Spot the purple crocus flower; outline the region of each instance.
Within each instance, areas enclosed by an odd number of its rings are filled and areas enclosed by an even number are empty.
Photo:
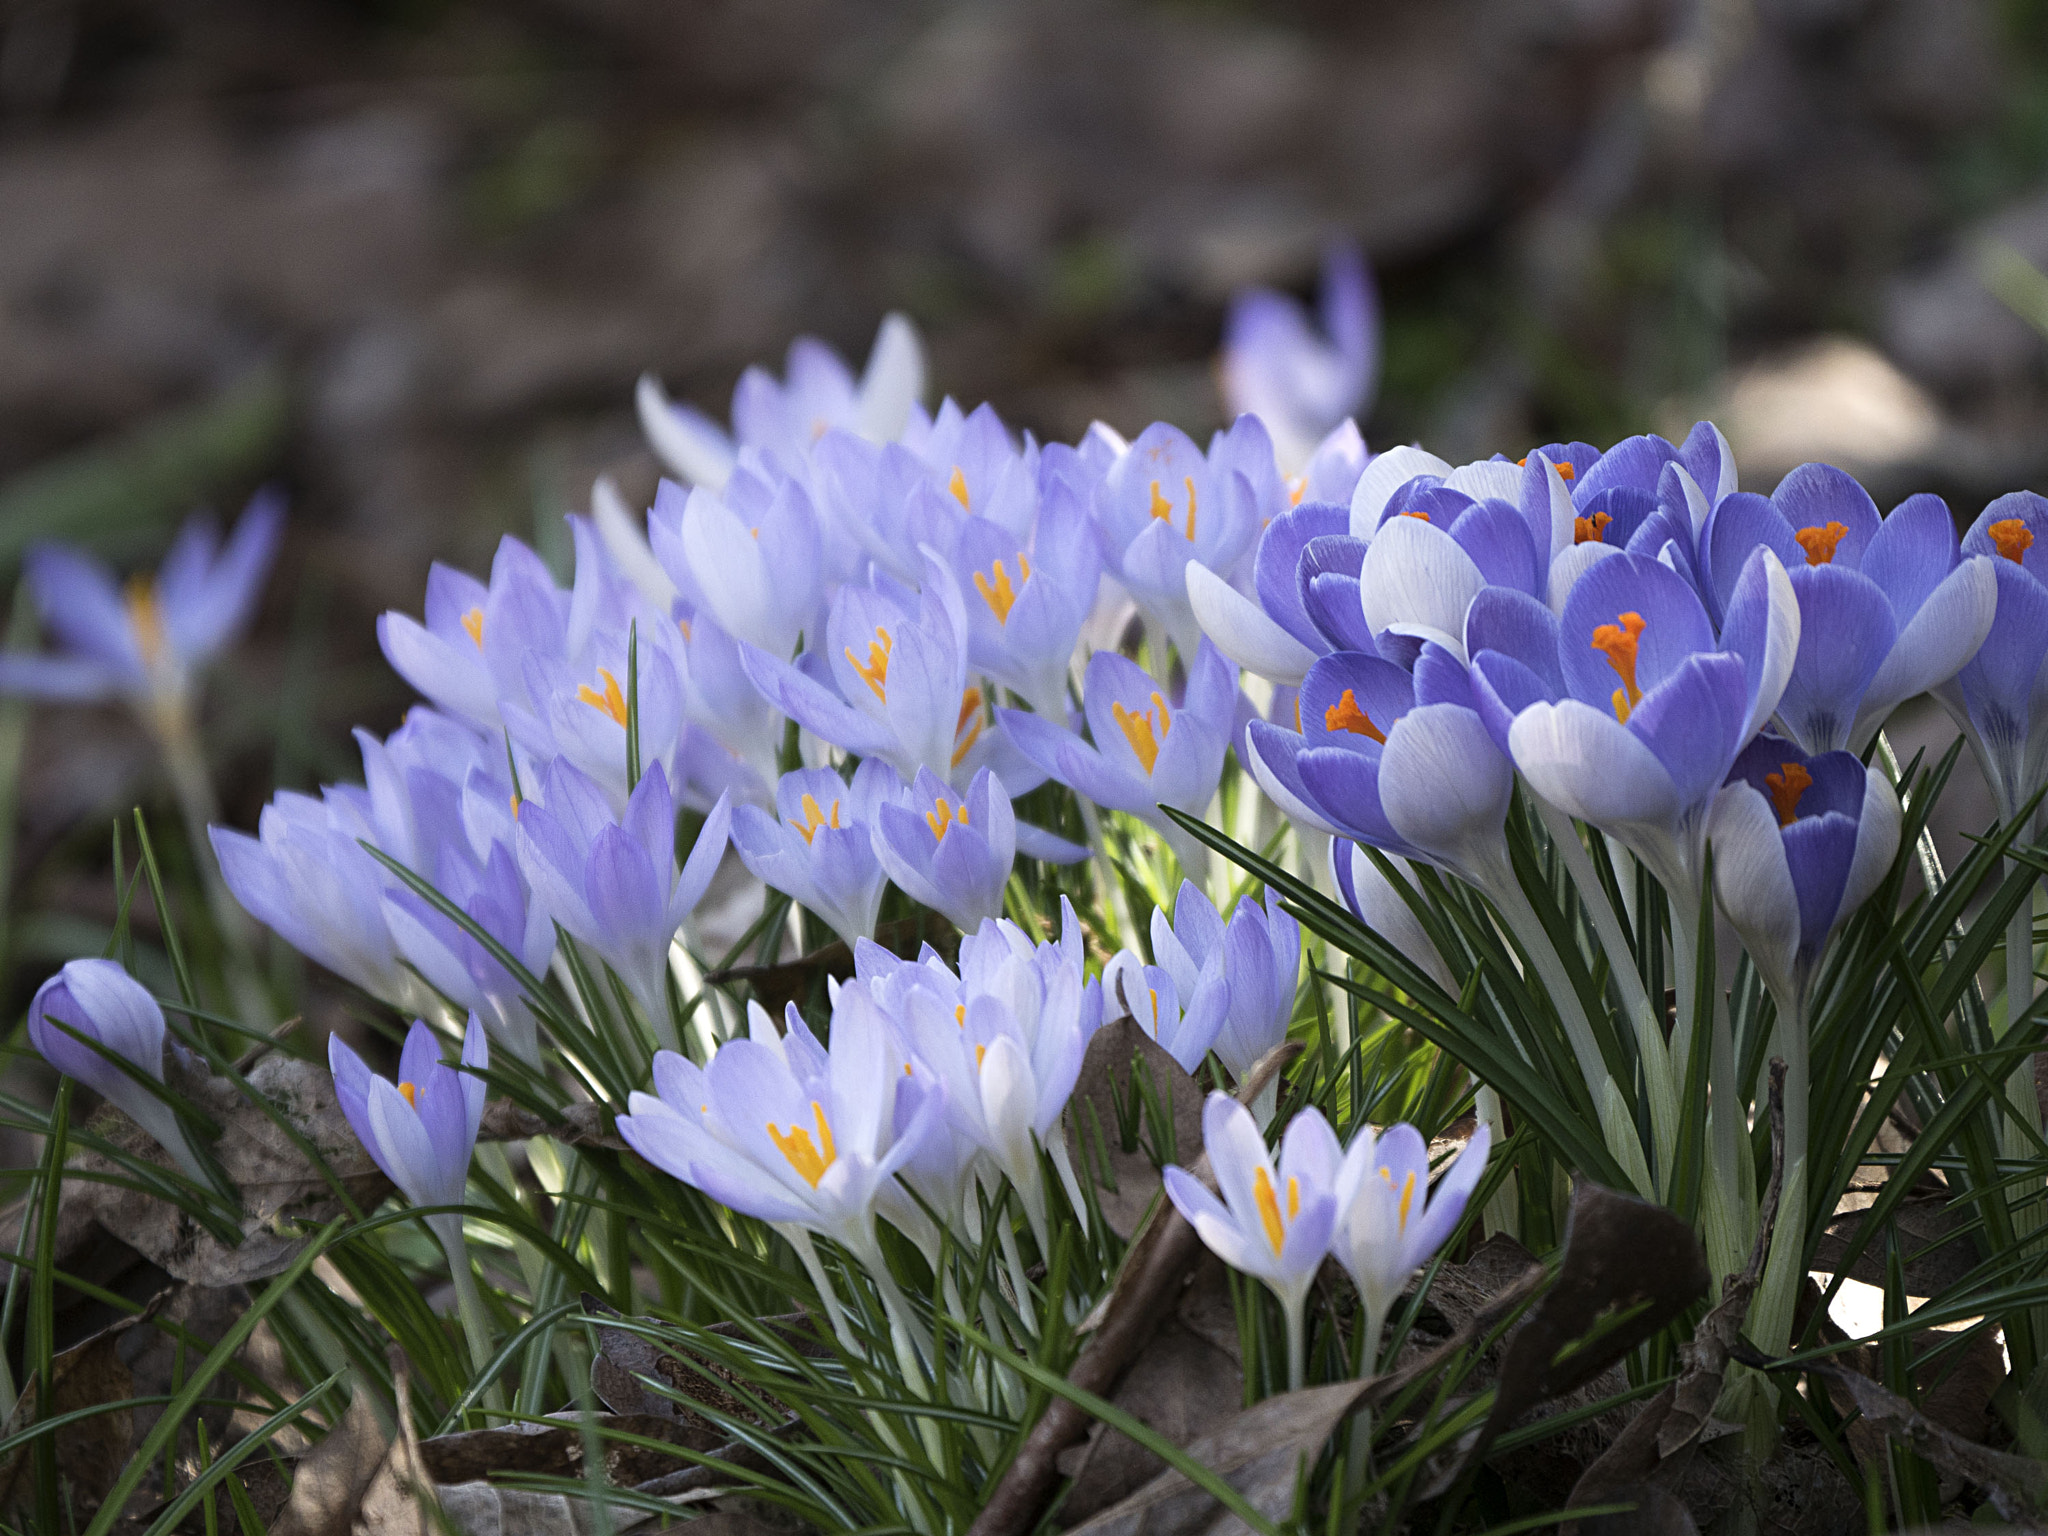
[[[66,649],[56,656],[0,656],[0,691],[58,700],[93,701],[123,696],[159,728],[186,712],[196,671],[239,636],[251,618],[282,530],[283,503],[274,493],[260,493],[250,503],[224,546],[211,519],[195,518],[186,524],[154,577],[136,576],[123,588],[105,567],[73,548],[48,543],[32,548],[24,562],[30,589],[47,625]]]
[[[1791,742],[1763,735],[1739,753],[1709,818],[1708,836],[1714,846],[1716,897],[1786,1015],[1802,1015],[1808,989],[1829,935],[1881,884],[1901,841],[1901,813],[1896,795],[1884,774],[1868,771],[1855,755],[1840,750],[1810,756]]]
[[[1157,962],[1173,976],[1178,993],[1195,1009],[1204,986],[1224,987],[1227,999],[1224,1021],[1211,1046],[1235,1078],[1242,1078],[1256,1061],[1284,1039],[1293,1014],[1301,956],[1300,928],[1270,893],[1263,907],[1246,896],[1238,901],[1227,924],[1213,903],[1193,882],[1184,880],[1177,893],[1170,925],[1163,910],[1155,908],[1151,920],[1152,947]]]
[[[1434,645],[1425,647],[1414,675],[1379,657],[1341,651],[1317,662],[1305,677],[1299,694],[1300,731],[1254,721],[1248,731],[1254,776],[1277,807],[1303,825],[1446,866],[1486,889],[1495,890],[1507,873],[1503,823],[1512,788],[1513,774],[1473,708],[1452,698],[1470,698],[1455,658]],[[1439,673],[1446,679],[1444,699],[1428,692]]]
[[[56,1025],[67,1025],[161,1084],[166,1027],[163,1012],[153,997],[116,961],[96,958],[72,960],[37,990],[28,1010],[27,1027],[30,1041],[50,1065],[117,1106],[156,1140],[195,1181],[211,1182],[189,1143],[174,1109],[110,1061]]]
[[[338,1034],[330,1036],[330,1063],[337,1099],[351,1128],[378,1165],[413,1206],[461,1206],[488,1089],[479,1073],[489,1068],[488,1033],[473,1015],[466,1026],[460,1069],[443,1061],[441,1041],[423,1021],[414,1020],[403,1047],[397,1084],[373,1072]],[[425,1218],[451,1252],[461,1251],[461,1216],[445,1210]]]
[[[832,926],[849,945],[872,938],[888,876],[874,848],[879,809],[907,801],[908,793],[894,769],[878,758],[861,762],[850,783],[831,769],[801,769],[782,776],[776,790],[778,818],[755,806],[743,805],[734,812],[731,841],[748,869],[768,886],[784,893]]]
[[[974,932],[984,919],[999,916],[1017,845],[1017,830],[1010,799],[1000,780],[986,768],[977,773],[964,794],[957,794],[928,769],[920,769],[904,804],[881,803],[873,821],[873,851],[892,881],[912,899],[943,914],[963,931]]]
[[[805,486],[791,478],[766,479],[741,472],[720,495],[700,485],[683,498],[671,482],[663,482],[648,524],[653,554],[686,597],[709,612],[728,634],[783,661],[793,653],[800,633],[814,626],[821,610],[827,573],[821,558],[825,534]]]
[[[1368,1371],[1375,1367],[1380,1333],[1389,1310],[1411,1277],[1449,1239],[1484,1171],[1490,1147],[1490,1129],[1483,1121],[1432,1190],[1427,1142],[1412,1125],[1398,1124],[1381,1133],[1361,1126],[1346,1151],[1335,1181],[1338,1218],[1333,1251],[1358,1288],[1364,1312]]]
[[[1623,839],[1679,899],[1696,888],[1706,812],[1738,753],[1768,721],[1785,689],[1799,641],[1799,611],[1791,586],[1775,553],[1754,551],[1733,591],[1722,635],[1717,639],[1699,598],[1684,578],[1657,561],[1623,551],[1591,567],[1575,584],[1557,624],[1555,663],[1564,697],[1527,703],[1516,712],[1507,733],[1513,759],[1537,794],[1570,814]],[[1523,682],[1543,676],[1544,659],[1525,653]],[[1537,625],[1522,632],[1539,644]]]
[[[1741,564],[1759,544],[1771,548],[1787,568],[1802,614],[1801,646],[1777,714],[1785,733],[1810,753],[1863,750],[1899,702],[1945,683],[1974,656],[1993,623],[1999,597],[1991,555],[1962,556],[1948,507],[1938,496],[1914,495],[1881,521],[1868,493],[1848,475],[1830,466],[1811,463],[1788,474],[1770,500],[1738,492],[1716,506],[1701,538],[1703,577],[1719,610],[1727,609]]]
[[[1282,473],[1298,474],[1321,442],[1350,417],[1369,410],[1377,381],[1379,328],[1377,296],[1367,267],[1356,246],[1334,242],[1324,255],[1320,301],[1320,333],[1298,300],[1262,287],[1245,288],[1234,295],[1226,317],[1219,375],[1228,416],[1256,413],[1270,431]]]
[[[1961,541],[1965,554],[1990,556],[1997,585],[1996,615],[1979,651],[1937,694],[1964,731],[1994,792],[2002,816],[2009,821],[2048,778],[2048,500],[2030,492],[2015,492],[1990,502]]]
[[[742,450],[752,448],[798,461],[827,429],[844,428],[880,442],[898,437],[924,388],[925,358],[915,329],[905,317],[892,313],[882,320],[863,375],[857,383],[842,358],[816,338],[800,337],[789,347],[785,381],[779,382],[760,367],[750,367],[738,382],[732,404],[732,435],[692,407],[670,402],[652,374],[641,378],[636,399],[643,432],[662,461],[687,482],[720,492],[732,474]]]
[[[433,704],[482,731],[497,733],[502,727],[500,693],[519,683],[520,657],[529,647],[549,652],[566,650],[566,598],[539,557],[525,543],[506,535],[494,556],[488,586],[467,573],[437,562],[429,569],[423,621],[393,610],[381,615],[376,626],[380,648],[395,671]]]
[[[1204,632],[1231,661],[1279,685],[1297,686],[1316,659],[1339,649],[1379,655],[1379,643],[1365,622],[1359,598],[1359,577],[1367,542],[1350,536],[1349,509],[1334,502],[1305,502],[1278,515],[1262,532],[1252,563],[1252,597],[1206,568],[1192,563],[1186,570],[1190,605]]]
[[[1007,709],[997,712],[1016,747],[1040,769],[1102,807],[1133,813],[1159,830],[1189,868],[1201,858],[1199,848],[1159,810],[1162,804],[1200,815],[1215,792],[1235,726],[1238,691],[1232,668],[1206,639],[1193,654],[1182,699],[1171,703],[1160,685],[1128,658],[1104,649],[1090,656],[1084,679],[1084,710],[1094,745],[1045,717]]]
[[[730,803],[721,799],[709,814],[687,861],[679,871],[675,863],[676,809],[661,766],[650,766],[630,797],[623,817],[615,817],[601,788],[565,760],[557,759],[545,776],[542,800],[523,802],[518,815],[517,856],[537,902],[564,930],[607,962],[642,1008],[661,1043],[674,1050],[676,1037],[667,997],[668,951],[677,931],[709,887],[727,843],[731,817]]]
[[[473,935],[409,888],[385,896],[384,915],[397,950],[431,986],[464,1012],[482,1018],[486,1027],[518,1060],[535,1067],[541,1066],[535,1019],[520,982]],[[481,861],[444,849],[434,886],[536,976],[545,973],[555,950],[556,934],[550,914],[530,898],[510,842],[498,842]]]
[[[1114,1018],[1129,1014],[1185,1071],[1193,1073],[1213,1045],[1228,1016],[1228,988],[1222,982],[1223,960],[1221,953],[1211,953],[1185,1001],[1172,972],[1162,965],[1146,965],[1134,951],[1121,950],[1104,965],[1101,982],[1105,1018]]]

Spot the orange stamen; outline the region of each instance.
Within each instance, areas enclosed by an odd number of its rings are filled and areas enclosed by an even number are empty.
[[[840,803],[837,797],[833,800],[829,814],[829,822],[814,796],[805,793],[800,806],[804,812],[804,820],[795,827],[808,846],[812,843],[816,831],[829,825],[830,829],[840,829]]]
[[[1820,527],[1797,530],[1794,537],[1805,552],[1808,566],[1831,564],[1839,544],[1849,531],[1846,525],[1838,521],[1831,521]]]
[[[1255,1171],[1254,1184],[1255,1200],[1268,1242],[1277,1256],[1283,1249],[1285,1230],[1270,1174],[1263,1166]]]
[[[969,490],[962,469],[957,466],[953,469],[947,488],[965,510],[971,510]]]
[[[958,767],[973,748],[984,728],[986,721],[982,713],[983,696],[979,687],[969,687],[963,694],[962,704],[956,727],[956,747],[951,759],[952,766]],[[964,730],[965,740],[959,739]]]
[[[1602,652],[1624,685],[1611,696],[1618,721],[1626,723],[1633,708],[1643,697],[1636,680],[1639,639],[1647,624],[1639,613],[1631,611],[1618,616],[1620,623],[1597,626],[1592,633],[1591,648]]]
[[[578,700],[598,709],[623,727],[628,723],[627,705],[615,677],[608,669],[600,668],[598,674],[604,685],[602,694],[588,685],[579,685]]]
[[[130,580],[126,589],[126,607],[145,666],[155,666],[165,650],[165,633],[153,582],[147,576],[137,575]]]
[[[778,1149],[810,1187],[815,1189],[826,1171],[836,1160],[836,1151],[829,1123],[820,1103],[814,1100],[812,1104],[819,1142],[814,1145],[810,1132],[802,1127],[794,1127],[787,1133],[780,1132],[772,1121],[767,1123],[768,1134]]]
[[[1155,736],[1153,712],[1149,710],[1134,712],[1129,710],[1120,702],[1112,702],[1112,714],[1148,775],[1152,772],[1163,739],[1170,730],[1170,713],[1162,695],[1155,691],[1151,697],[1156,708],[1158,730]]]
[[[1161,491],[1159,481],[1155,480],[1150,483],[1150,496],[1149,513],[1152,518],[1171,522],[1173,507],[1171,501]],[[1183,478],[1188,496],[1188,519],[1187,536],[1191,543],[1196,536],[1196,490],[1192,476]]]
[[[480,651],[483,642],[484,614],[481,607],[474,607],[461,617],[461,624]]]
[[[977,571],[974,576],[976,588],[1000,623],[1006,623],[1008,614],[1016,600],[1017,594],[1011,583],[1004,561],[999,559],[994,562],[991,573],[993,580]],[[1030,577],[1028,558],[1020,554],[1018,561],[1021,574],[1019,585]]]
[[[398,1090],[410,1106],[417,1107],[417,1088],[415,1084],[409,1081],[403,1081],[397,1084]]]
[[[2034,535],[2023,519],[2013,518],[1993,523],[1987,530],[1999,555],[2016,563],[2021,563],[2025,554],[2035,541]]]
[[[1332,732],[1340,730],[1366,736],[1375,742],[1384,743],[1387,738],[1357,703],[1354,691],[1348,688],[1343,691],[1337,704],[1325,709],[1325,729]]]
[[[951,802],[941,798],[934,802],[935,811],[926,813],[925,818],[936,840],[942,841],[947,831],[955,821],[964,826],[970,824],[967,809],[963,803],[956,808]]]
[[[844,653],[848,661],[867,683],[878,699],[886,702],[886,683],[889,658],[893,647],[892,637],[878,625],[876,632],[877,640],[870,643],[867,662],[864,666],[854,655],[850,648],[845,648]]]
[[[1814,783],[1811,774],[1804,766],[1793,762],[1781,764],[1781,772],[1765,774],[1765,782],[1781,827],[1791,825],[1797,816],[1797,808],[1803,793]]]

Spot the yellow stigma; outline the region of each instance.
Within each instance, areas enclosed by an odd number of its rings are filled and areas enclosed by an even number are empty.
[[[1791,825],[1797,818],[1797,808],[1803,793],[1814,783],[1811,774],[1803,765],[1793,762],[1786,762],[1781,765],[1781,772],[1765,774],[1765,783],[1781,827]]]
[[[2023,563],[2023,557],[2035,541],[2033,533],[2022,519],[2012,518],[1991,524],[1987,531],[1994,544],[1997,554],[2016,563]]]
[[[969,815],[963,802],[956,809],[953,803],[942,797],[934,801],[934,811],[926,814],[925,818],[936,839],[942,841],[947,831],[955,821],[964,826],[969,824]]]
[[[417,1089],[415,1084],[409,1081],[400,1081],[397,1086],[399,1091],[409,1105],[417,1108]]]
[[[1008,614],[1015,603],[1017,594],[1002,559],[994,561],[990,577],[976,571],[974,578],[976,588],[1000,623],[1006,624]],[[1028,558],[1020,553],[1017,560],[1020,571],[1019,585],[1028,580],[1031,574]]]
[[[165,635],[154,585],[149,576],[137,575],[128,582],[125,595],[127,611],[142,659],[146,666],[154,666],[164,654]]]
[[[845,648],[844,653],[848,661],[869,685],[878,699],[886,702],[886,682],[889,658],[893,647],[893,640],[886,630],[878,626],[876,630],[877,640],[870,643],[867,662],[864,666],[849,648]]]
[[[956,1015],[956,1025],[964,1030],[966,1008],[964,1004],[958,1004],[955,1011]]]
[[[1163,740],[1170,731],[1170,712],[1161,693],[1156,691],[1150,695],[1157,712],[1157,731],[1155,735],[1153,710],[1130,711],[1120,702],[1112,702],[1112,714],[1148,776],[1152,772]]]
[[[840,803],[837,797],[833,800],[828,818],[813,795],[805,794],[801,804],[805,819],[795,827],[807,845],[811,844],[817,830],[828,825],[833,829],[840,829]]]
[[[820,1103],[814,1100],[812,1105],[819,1141],[814,1145],[809,1129],[794,1126],[786,1133],[780,1132],[771,1120],[766,1127],[772,1141],[798,1174],[812,1189],[816,1188],[825,1172],[836,1160],[836,1151],[829,1123]]]
[[[1574,539],[1575,545],[1589,542],[1604,543],[1604,530],[1613,520],[1606,512],[1596,512],[1589,516],[1579,516],[1574,519],[1575,534]]]
[[[978,1043],[975,1048],[977,1071],[983,1066],[987,1052],[987,1045]]]
[[[1150,496],[1149,513],[1152,518],[1171,522],[1174,509],[1171,500],[1162,493],[1159,481],[1155,480],[1149,483]],[[1195,483],[1190,475],[1184,481],[1188,499],[1186,536],[1191,543],[1196,537],[1197,512]]]
[[[480,607],[474,607],[461,617],[462,626],[480,651],[483,644],[484,612]]]
[[[1618,720],[1626,724],[1632,710],[1643,698],[1636,679],[1640,635],[1646,629],[1646,622],[1639,613],[1631,611],[1618,615],[1619,623],[1598,626],[1592,631],[1591,648],[1602,652],[1624,686],[1613,693],[1612,702]]]
[[[956,746],[951,758],[951,766],[958,767],[973,748],[985,726],[985,718],[982,713],[983,695],[979,688],[970,686],[963,694],[961,709],[956,725]]]
[[[1271,1176],[1265,1167],[1255,1170],[1254,1185],[1255,1200],[1266,1236],[1273,1251],[1277,1255],[1283,1250],[1285,1230]]]
[[[587,684],[579,686],[577,697],[581,701],[597,709],[622,726],[628,724],[628,710],[623,695],[614,675],[609,669],[599,668],[598,673],[604,685],[602,694]]]
[[[1337,704],[1325,709],[1325,730],[1331,732],[1342,730],[1349,733],[1363,735],[1376,742],[1384,743],[1387,738],[1358,705],[1353,690],[1348,688],[1343,691]]]
[[[1823,526],[1798,530],[1793,537],[1805,552],[1808,566],[1831,564],[1839,544],[1849,531],[1846,525],[1838,521],[1831,521]]]
[[[953,470],[947,488],[965,510],[971,511],[969,490],[962,469],[956,465]]]

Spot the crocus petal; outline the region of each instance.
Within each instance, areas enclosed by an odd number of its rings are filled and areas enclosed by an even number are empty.
[[[1275,683],[1297,685],[1317,655],[1265,614],[1257,606],[1205,566],[1191,563],[1186,567],[1188,598],[1200,628],[1231,661]]]

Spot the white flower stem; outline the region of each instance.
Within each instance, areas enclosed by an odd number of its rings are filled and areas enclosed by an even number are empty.
[[[1028,1334],[1035,1336],[1038,1330],[1027,1277],[1016,1242],[1013,1227],[999,1209],[994,1215],[1004,1259],[1009,1272],[1019,1317]]]
[[[1305,1323],[1306,1297],[1303,1293],[1290,1296],[1281,1296],[1285,1326],[1289,1391],[1300,1391],[1305,1383]]]
[[[1696,941],[1700,910],[1696,892],[1674,888],[1668,892],[1678,1009],[1678,1027],[1674,1034],[1671,1060],[1676,1072],[1689,1060],[1694,1031],[1703,1025],[1710,1030],[1708,1073],[1710,1141],[1702,1203],[1702,1225],[1712,1274],[1721,1278],[1740,1271],[1749,1245],[1743,1238],[1744,1214],[1754,1208],[1754,1190],[1742,1188],[1740,1146],[1747,1118],[1737,1094],[1732,1030],[1717,978],[1711,982],[1712,1001],[1705,1022],[1696,1017],[1702,958]]]
[[[460,1217],[449,1212],[428,1218],[429,1225],[441,1243],[445,1254],[474,1370],[481,1375],[490,1364],[494,1354],[489,1322],[464,1241]],[[488,1411],[502,1413],[505,1406],[501,1385],[494,1381],[483,1394],[482,1401]]]

